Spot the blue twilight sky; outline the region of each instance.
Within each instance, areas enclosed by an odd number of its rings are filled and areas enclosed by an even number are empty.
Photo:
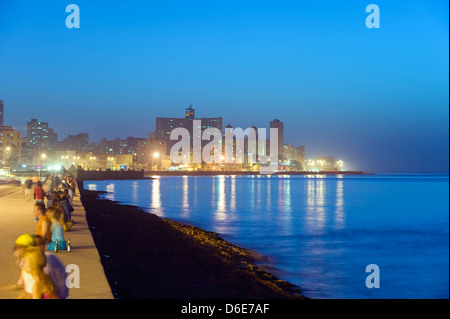
[[[26,122],[33,118],[49,122],[61,139],[69,135],[87,131],[94,142],[106,138],[144,137],[155,128],[155,116],[183,117],[185,108],[192,103],[198,117],[223,117],[224,123],[244,128],[251,126],[267,127],[270,120],[278,118],[285,123],[285,143],[306,146],[307,158],[331,155],[344,161],[347,169],[360,169],[370,171],[448,171],[449,138],[449,62],[448,1],[264,1],[194,1],[94,1],[90,0],[52,1],[0,1],[0,98],[5,102],[5,123],[25,132]],[[66,5],[76,3],[80,7],[81,29],[66,29]],[[365,7],[374,2],[380,7],[381,29],[367,29]]]

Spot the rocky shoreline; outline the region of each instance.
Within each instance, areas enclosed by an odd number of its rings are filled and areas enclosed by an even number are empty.
[[[262,259],[255,252],[238,247],[222,239],[218,234],[167,219],[163,219],[153,214],[147,213],[134,206],[119,204],[113,201],[98,198],[101,192],[81,190],[81,200],[86,211],[87,221],[99,253],[105,273],[115,298],[122,299],[305,299],[300,288],[280,279],[255,264]]]

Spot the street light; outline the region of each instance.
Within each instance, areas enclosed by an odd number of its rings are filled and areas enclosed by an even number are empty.
[[[46,164],[45,161],[47,156],[44,152],[42,155],[41,153],[41,158],[43,159],[44,163],[45,164]]]
[[[154,152],[153,155],[154,160],[155,158],[156,171],[157,170],[159,170],[158,167],[159,165],[157,164],[159,164],[156,160],[157,160],[161,157],[160,156],[159,152]],[[153,163],[152,161],[152,165],[153,167]]]

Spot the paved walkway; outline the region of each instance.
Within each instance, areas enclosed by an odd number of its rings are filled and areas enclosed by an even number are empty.
[[[73,299],[111,299],[113,296],[100,261],[100,257],[87,224],[85,210],[81,203],[78,192],[73,202],[75,211],[71,215],[75,223],[71,231],[64,233],[65,239],[70,239],[72,243],[72,252],[62,251],[55,253],[64,265],[76,264],[79,268],[80,272],[80,288],[74,288],[70,289],[70,294]],[[14,187],[4,185],[0,185],[0,286],[14,284],[19,279],[20,271],[13,261],[12,255],[12,251],[16,238],[20,235],[26,233],[34,234],[36,227],[33,214],[33,202],[26,202],[20,186]],[[18,295],[19,291],[8,292],[0,291],[0,299],[14,299]]]

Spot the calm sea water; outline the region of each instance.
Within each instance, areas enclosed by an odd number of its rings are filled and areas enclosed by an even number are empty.
[[[271,271],[279,277],[301,287],[307,297],[316,298],[449,298],[449,174],[379,174],[354,176],[311,175],[307,176],[260,176],[163,177],[154,180],[85,182],[85,189],[108,191],[104,198],[137,206],[156,215],[195,225],[220,234],[225,239],[239,246],[252,249],[271,259],[266,263],[273,267]],[[380,272],[380,288],[367,289],[366,284],[366,267],[369,263],[378,265]]]

